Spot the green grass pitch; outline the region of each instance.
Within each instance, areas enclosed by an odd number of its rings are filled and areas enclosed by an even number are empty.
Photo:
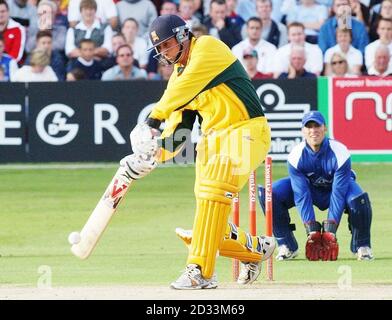
[[[17,169],[6,166],[0,167],[0,285],[36,286],[44,270],[50,270],[53,286],[118,284],[166,285],[178,277],[186,262],[186,248],[176,236],[173,230],[178,226],[190,228],[194,218],[194,199],[193,194],[194,166],[161,167],[149,176],[134,184],[112,220],[91,257],[84,262],[71,255],[67,237],[71,231],[80,230],[100,198],[116,169],[115,165],[108,167],[91,169],[53,168],[33,167],[29,169]],[[338,233],[340,248],[339,260],[335,262],[308,262],[304,256],[305,233],[295,208],[290,213],[297,227],[296,236],[300,246],[300,255],[296,260],[285,262],[274,262],[274,275],[276,283],[337,283],[344,273],[350,272],[354,283],[392,283],[392,210],[392,166],[387,164],[353,164],[360,184],[369,193],[373,208],[372,243],[376,260],[369,262],[358,262],[349,250],[350,235],[347,225],[347,215],[344,215]],[[220,256],[217,263],[218,279],[222,282],[231,282],[231,260]],[[247,187],[241,192],[241,225],[247,229]],[[286,167],[282,164],[275,164],[273,170],[273,179],[285,176]],[[264,233],[264,221],[258,204],[258,233]],[[258,170],[258,182],[263,182],[263,169]],[[324,220],[326,213],[317,212],[318,220]],[[264,274],[258,281],[266,281]]]

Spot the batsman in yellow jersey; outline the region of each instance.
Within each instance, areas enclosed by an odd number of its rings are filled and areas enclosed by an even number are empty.
[[[156,53],[155,57],[163,64],[174,64],[174,70],[163,95],[153,109],[145,123],[137,125],[131,132],[131,143],[134,154],[124,158],[121,162],[133,179],[138,179],[148,174],[156,166],[156,162],[163,161],[175,156],[181,146],[174,150],[166,150],[164,141],[172,137],[179,128],[192,128],[197,114],[201,120],[202,137],[196,148],[196,176],[194,189],[196,200],[196,210],[191,237],[182,239],[190,242],[186,269],[179,279],[170,285],[175,289],[196,289],[217,288],[217,283],[214,273],[217,254],[242,261],[239,283],[244,284],[253,283],[261,272],[261,262],[273,253],[275,246],[275,239],[262,236],[252,236],[229,222],[232,200],[247,182],[250,173],[261,165],[270,147],[270,129],[264,116],[259,99],[251,82],[241,64],[224,43],[211,36],[202,36],[196,39],[181,18],[175,15],[161,15],[153,22],[150,29],[150,38]],[[162,121],[166,121],[166,127],[160,139],[156,139],[156,132]]]

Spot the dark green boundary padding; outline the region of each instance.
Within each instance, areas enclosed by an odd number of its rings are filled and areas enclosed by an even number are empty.
[[[328,128],[329,122],[329,116],[328,112],[329,106],[329,79],[326,77],[319,77],[317,83],[317,89],[318,109],[324,116],[326,120]],[[392,154],[364,154],[360,155],[352,155],[351,158],[353,162],[392,162]]]

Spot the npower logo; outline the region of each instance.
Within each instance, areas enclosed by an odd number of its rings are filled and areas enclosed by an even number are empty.
[[[347,120],[353,120],[354,114],[354,102],[357,100],[369,100],[373,101],[375,114],[378,119],[385,121],[385,130],[391,132],[392,130],[392,93],[386,97],[386,109],[384,113],[384,107],[383,100],[382,96],[375,92],[353,92],[348,95],[346,99],[345,116]]]
[[[392,79],[381,79],[369,77],[360,77],[358,78],[338,78],[333,80],[332,95],[329,108],[329,120],[330,134],[331,138],[337,139],[346,145],[352,154],[392,154]]]
[[[49,144],[54,145],[64,145],[70,142],[75,138],[77,134],[79,129],[79,125],[75,123],[68,123],[68,121],[75,113],[73,109],[66,105],[62,104],[51,104],[42,109],[39,113],[36,120],[36,129],[38,134],[42,140]],[[46,127],[47,119],[49,119],[49,123]]]

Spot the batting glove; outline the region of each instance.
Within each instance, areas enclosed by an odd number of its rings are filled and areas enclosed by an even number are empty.
[[[135,154],[143,154],[147,156],[155,156],[159,149],[158,139],[160,135],[160,131],[151,127],[146,123],[137,124],[130,134],[130,138],[132,150]]]
[[[140,154],[135,154],[135,153],[125,157],[120,161],[120,165],[124,168],[126,176],[132,178],[130,179],[136,180],[140,179],[149,174],[152,170],[156,168],[157,164],[156,158],[152,156],[148,156]]]

